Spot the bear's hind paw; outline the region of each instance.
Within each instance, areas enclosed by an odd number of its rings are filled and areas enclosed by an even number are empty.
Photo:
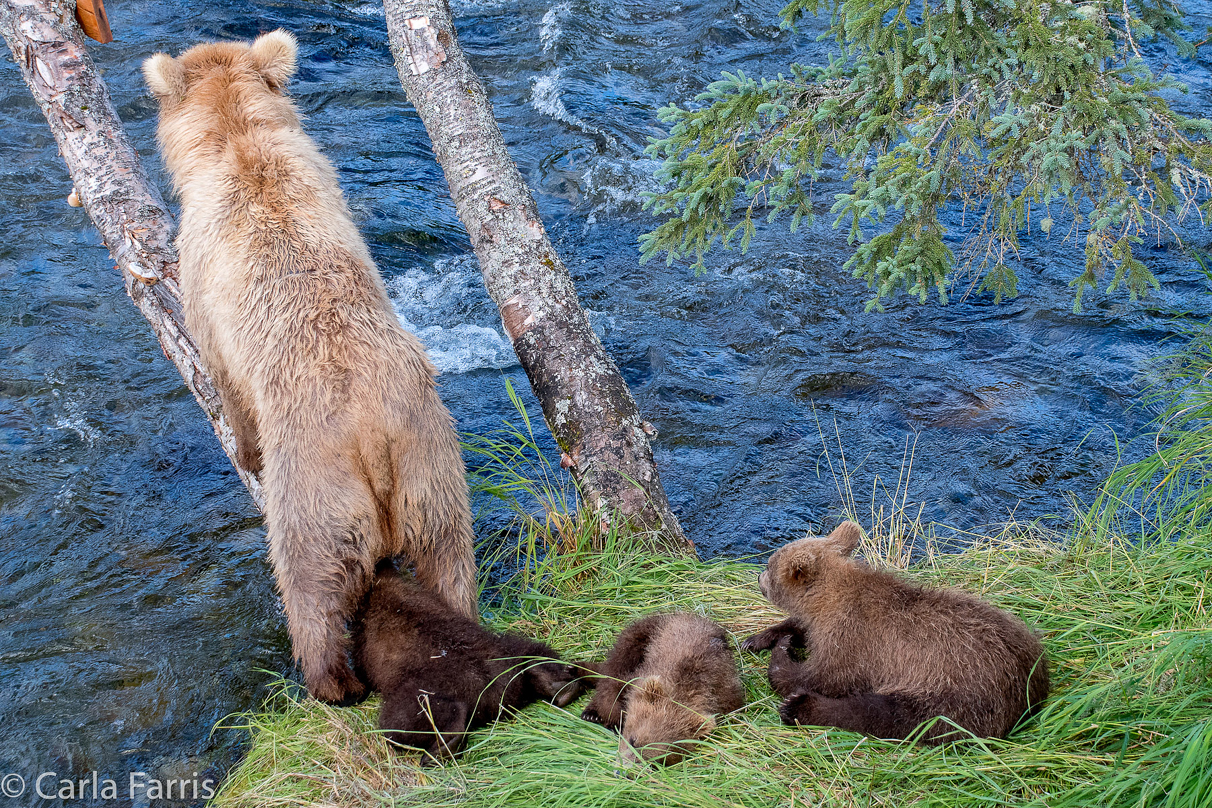
[[[318,700],[337,707],[347,707],[355,705],[364,700],[368,695],[366,686],[349,670],[348,666],[334,666],[335,668],[316,682],[307,682],[309,693]]]
[[[799,725],[812,725],[813,723],[811,719],[819,694],[811,691],[798,691],[789,696],[780,706],[778,710],[781,719],[784,724],[792,726]]]

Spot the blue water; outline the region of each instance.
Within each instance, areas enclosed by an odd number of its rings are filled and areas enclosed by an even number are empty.
[[[1021,262],[1021,298],[999,306],[979,297],[944,307],[893,300],[884,313],[864,313],[868,290],[839,271],[851,249],[826,223],[789,235],[783,227],[761,228],[748,255],[720,252],[698,278],[684,266],[639,265],[635,238],[653,225],[638,205],[656,166],[641,154],[661,104],[688,100],[724,69],[773,75],[793,59],[820,60],[826,46],[776,28],[777,1],[670,3],[503,0],[455,3],[463,44],[487,84],[505,136],[601,335],[659,434],[655,451],[671,501],[704,557],[757,553],[835,520],[842,501],[822,448],[844,449],[859,506],[867,504],[876,478],[895,484],[907,442],[917,447],[906,496],[924,515],[960,529],[1066,512],[1069,495],[1086,496],[1115,463],[1117,446],[1143,430],[1152,414],[1140,402],[1149,359],[1174,348],[1175,311],[1209,315],[1206,281],[1181,254],[1162,246],[1147,255],[1164,288],[1142,304],[1094,295],[1076,316],[1067,283],[1080,269],[1073,245],[1028,240]],[[135,310],[84,214],[62,203],[71,187],[48,130],[10,60],[0,69],[0,453],[0,772],[172,776],[221,772],[238,753],[239,732],[210,730],[224,715],[256,706],[270,672],[290,669],[289,647],[264,552],[264,527],[200,412]],[[423,337],[442,371],[441,392],[465,432],[486,433],[514,416],[503,386],[508,378],[538,413],[502,332],[420,124],[398,86],[378,5],[358,2],[186,3],[133,0],[109,8],[116,43],[92,48],[131,136],[163,188],[154,146],[155,109],[138,72],[144,57],[211,38],[247,38],[282,25],[299,35],[302,67],[293,89],[309,131],[338,168],[346,194],[406,322]],[[1192,89],[1181,104],[1207,115],[1211,84],[1206,56],[1179,72]],[[1196,29],[1209,22],[1209,4],[1199,3]]]

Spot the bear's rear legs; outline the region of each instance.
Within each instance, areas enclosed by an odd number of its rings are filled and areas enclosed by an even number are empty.
[[[316,599],[295,597],[295,601],[303,599],[314,602],[302,607],[288,603],[286,607],[289,628],[296,661],[302,669],[305,683],[310,694],[318,700],[339,706],[350,706],[362,700],[366,694],[365,686],[353,670],[348,659],[348,644],[344,634],[349,610],[343,605],[344,595],[339,593]]]
[[[921,724],[937,716],[937,711],[929,709],[920,699],[900,694],[857,693],[840,698],[831,698],[812,691],[801,691],[791,695],[778,710],[784,723],[794,725],[833,727],[859,732],[874,737],[888,739],[904,739],[910,737]],[[925,728],[920,739],[923,743],[934,744],[964,736],[963,732],[956,729],[952,723],[941,717]]]
[[[479,618],[477,576],[470,512],[465,488],[430,497],[415,496],[411,501],[407,488],[396,493],[395,506],[396,529],[402,536],[410,536],[403,549],[413,565],[417,582],[440,596],[455,610],[474,620]],[[463,486],[461,457],[456,453],[450,463],[461,471],[457,481]],[[414,525],[422,526],[413,533]]]
[[[296,661],[302,669],[305,683],[312,696],[327,703],[348,706],[362,699],[366,693],[365,686],[350,665],[346,635],[347,624],[367,587],[366,575],[343,564],[335,571],[328,571],[333,562],[322,559],[309,559],[310,564],[275,564]]]
[[[664,615],[653,615],[631,624],[621,632],[607,660],[596,667],[597,675],[595,694],[582,713],[583,720],[599,723],[612,730],[617,730],[622,723],[623,711],[622,696],[634,675],[643,662],[654,628],[663,619]]]

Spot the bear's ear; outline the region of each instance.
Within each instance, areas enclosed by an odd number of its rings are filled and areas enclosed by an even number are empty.
[[[668,694],[663,681],[659,675],[651,675],[640,679],[633,683],[639,697],[648,701],[657,701],[667,697]]]
[[[282,29],[278,29],[257,38],[250,48],[249,54],[255,66],[271,88],[280,92],[284,89],[291,76],[295,73],[297,65],[297,40],[292,34]]]
[[[788,583],[803,587],[811,585],[817,577],[819,564],[816,552],[802,550],[795,555],[787,558],[783,561],[784,567],[779,570],[779,577],[784,583]]]
[[[179,100],[184,97],[186,90],[185,72],[180,62],[164,53],[157,53],[143,62],[143,71],[146,83],[151,91],[161,102]]]
[[[861,540],[862,532],[861,527],[853,521],[846,521],[833,530],[826,540],[841,556],[850,556],[858,546]]]

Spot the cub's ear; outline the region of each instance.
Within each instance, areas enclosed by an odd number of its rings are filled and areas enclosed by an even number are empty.
[[[778,575],[783,582],[799,586],[810,586],[818,576],[819,561],[816,552],[806,552],[802,551],[782,562]]]
[[[290,78],[295,73],[297,65],[297,42],[294,35],[282,29],[278,29],[257,38],[251,46],[249,53],[254,65],[272,89],[282,91]]]
[[[164,53],[157,53],[143,62],[143,72],[147,85],[160,102],[181,100],[186,92],[186,85],[184,69],[177,60]]]
[[[651,675],[640,679],[634,682],[633,686],[636,690],[636,695],[648,701],[657,701],[669,696],[664,683],[659,675]]]
[[[853,521],[845,521],[835,529],[826,539],[830,546],[843,556],[850,556],[858,546],[861,540],[862,532],[861,527]]]

